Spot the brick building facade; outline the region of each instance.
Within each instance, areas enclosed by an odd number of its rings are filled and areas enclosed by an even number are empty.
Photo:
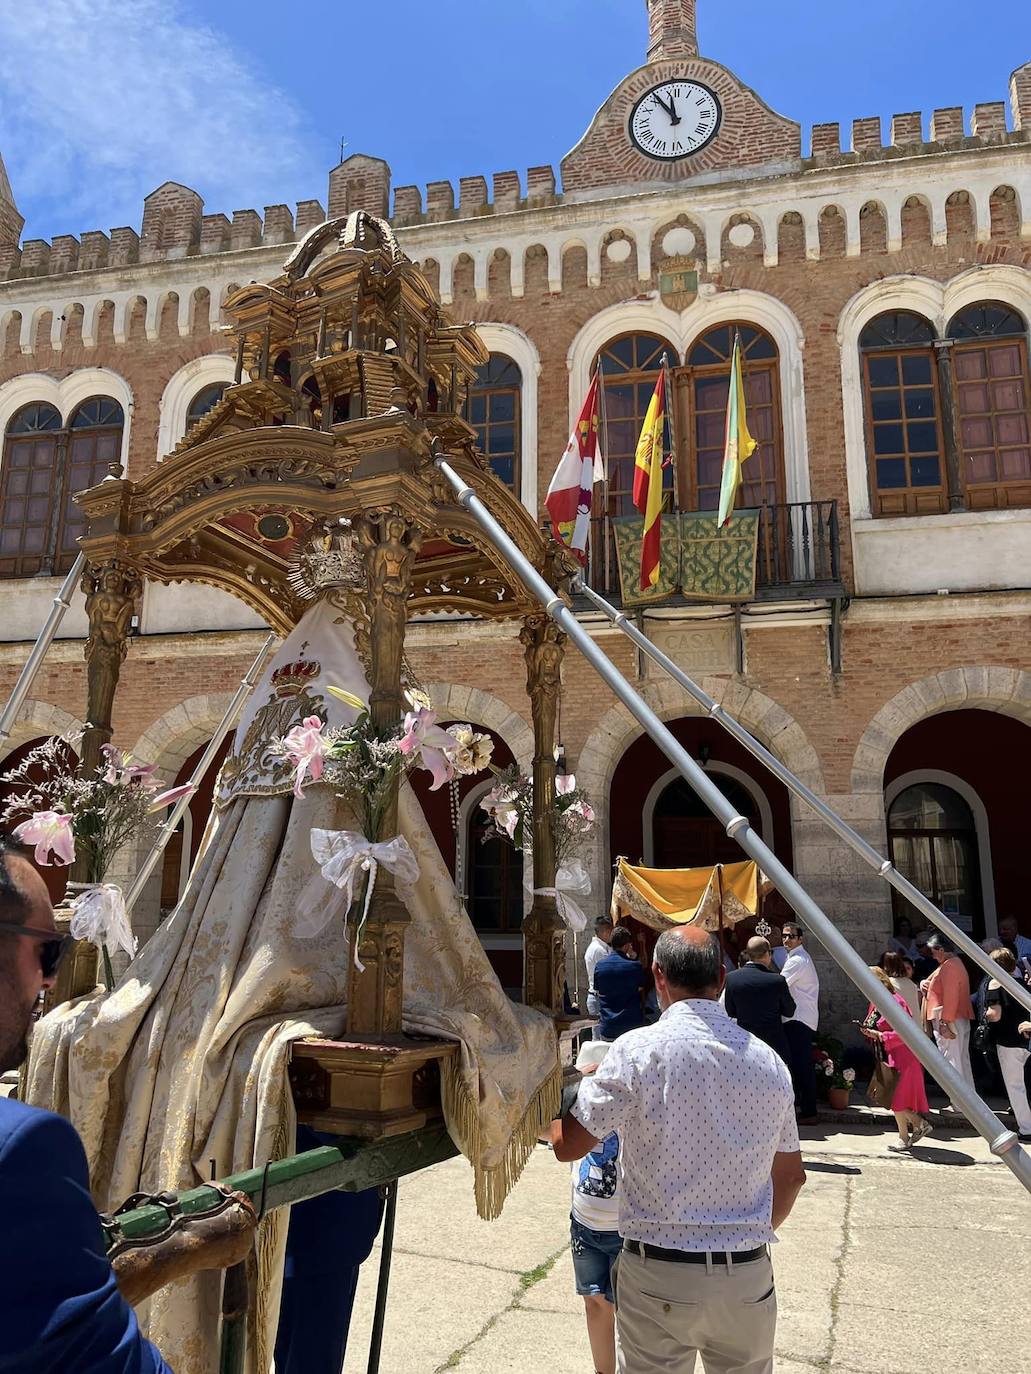
[[[750,422],[761,446],[749,465],[743,502],[761,509],[756,593],[739,608],[674,597],[643,612],[646,631],[796,773],[978,936],[1011,911],[1031,933],[1017,862],[1023,779],[1031,772],[1031,683],[1027,647],[1031,576],[1031,62],[1010,76],[1007,100],[892,117],[886,138],[879,118],[856,118],[844,148],[838,125],[816,125],[805,148],[799,124],[771,110],[724,65],[697,53],[694,0],[650,0],[647,61],[616,87],[556,174],[550,165],[417,187],[392,187],[387,161],[355,154],[330,172],[327,200],[211,214],[191,189],[168,182],[145,199],[141,226],[29,242],[0,162],[0,567],[6,602],[0,685],[9,690],[75,548],[76,514],[68,493],[100,478],[115,457],[136,477],[164,458],[234,377],[220,323],[220,305],[237,285],[275,276],[293,243],[325,218],[363,209],[387,217],[457,317],[475,321],[492,356],[467,412],[497,472],[536,513],[599,356],[604,364],[610,479],[593,521],[595,577],[611,581],[609,517],[627,513],[633,443],[664,352],[672,370],[678,491],[683,510],[713,508],[733,326],[742,331]],[[210,736],[263,634],[249,609],[203,587],[146,586],[116,705],[116,739],[175,779]],[[708,862],[726,843],[586,665],[566,654],[560,733],[567,763],[592,793],[600,819],[589,860],[600,909],[616,853],[662,864]],[[894,918],[887,888],[790,799],[781,785],[691,708],[679,688],[640,665],[629,643],[597,623],[598,640],[867,956],[884,947]],[[509,629],[438,621],[411,626],[410,658],[443,716],[489,728],[524,765],[532,749],[521,647]],[[519,870],[509,857],[476,842],[476,796],[462,798],[457,839],[446,815],[434,820],[505,982],[518,985]],[[73,608],[10,741],[11,749],[82,719],[84,614]],[[173,899],[203,822],[204,801],[136,914],[144,935]],[[848,994],[827,970],[836,1016],[848,1019]]]

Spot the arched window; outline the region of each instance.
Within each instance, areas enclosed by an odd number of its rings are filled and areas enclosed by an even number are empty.
[[[679,427],[681,458],[681,506],[687,510],[717,510],[725,445],[729,381],[735,333],[740,335],[748,426],[759,447],[741,470],[743,479],[737,503],[740,508],[779,504],[785,500],[783,435],[780,412],[777,348],[769,336],[752,325],[730,323],[712,328],[694,342],[687,354],[687,365],[678,379],[680,389],[687,388],[678,409],[688,422]]]
[[[634,510],[632,499],[636,447],[665,355],[671,368],[679,362],[675,348],[658,336],[633,333],[614,340],[601,349],[596,365],[602,368],[604,388],[603,429],[602,439],[607,458],[608,478],[606,515],[617,516],[632,514]],[[671,473],[667,473],[666,482],[671,485]]]
[[[477,445],[498,478],[518,495],[520,490],[521,420],[522,377],[518,365],[504,353],[492,353],[487,363],[478,369],[475,383],[470,389],[467,405],[467,418],[477,432]]]
[[[54,482],[60,414],[50,405],[30,404],[17,412],[10,421],[5,439],[0,487],[0,574],[15,577],[41,572],[46,557],[51,521],[51,493]]]
[[[967,503],[972,510],[1031,505],[1031,379],[1028,367],[1027,324],[1019,314],[1004,304],[988,302],[972,305],[955,316],[948,326],[948,337],[955,341],[952,353],[958,450]]]
[[[888,812],[889,854],[898,871],[923,891],[940,909],[964,929],[978,936],[983,935],[983,914],[979,875],[980,869],[975,821],[969,805],[955,790],[940,783],[927,782],[906,787],[895,799]],[[924,919],[901,898],[895,897],[898,915],[907,915],[918,929]]]
[[[63,430],[58,412],[50,405],[34,404],[22,408],[11,419],[5,436],[0,495],[0,576],[48,575],[68,571],[77,553],[77,537],[84,531],[85,519],[73,500],[74,493],[98,484],[119,461],[124,417],[120,404],[107,397],[95,397],[81,404]]]
[[[191,429],[196,422],[206,415],[218,404],[230,384],[227,382],[217,382],[203,387],[193,398],[187,412],[186,428],[187,432]]]
[[[901,310],[879,315],[865,327],[860,337],[867,432],[867,447],[872,510],[875,515],[890,516],[941,513],[949,508],[941,423],[933,326],[921,316]]]

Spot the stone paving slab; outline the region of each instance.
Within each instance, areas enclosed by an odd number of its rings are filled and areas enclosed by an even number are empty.
[[[1031,1308],[1018,1297],[1031,1291],[1031,1205],[1016,1180],[973,1133],[950,1132],[911,1158],[885,1154],[889,1134],[877,1126],[823,1123],[802,1142],[810,1179],[775,1251],[779,1309],[776,1374],[1007,1374],[1027,1368],[1031,1342]],[[382,1366],[385,1374],[590,1374],[592,1367],[580,1299],[575,1296],[568,1244],[569,1171],[542,1148],[533,1156],[500,1221],[488,1225],[475,1219],[468,1166],[456,1159],[401,1183],[396,1246]],[[362,1271],[345,1374],[365,1374],[379,1250]]]

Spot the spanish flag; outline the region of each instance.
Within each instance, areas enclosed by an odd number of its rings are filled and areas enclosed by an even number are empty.
[[[722,472],[718,518],[718,525],[721,529],[730,522],[739,488],[742,480],[741,465],[756,450],[757,442],[748,431],[742,369],[740,335],[735,333],[728,401],[724,458]]]
[[[636,452],[633,492],[634,505],[644,518],[641,554],[640,589],[645,590],[655,586],[659,580],[665,420],[665,384],[666,368],[660,372],[639,439]]]

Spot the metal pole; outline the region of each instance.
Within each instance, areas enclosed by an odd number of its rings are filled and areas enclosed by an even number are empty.
[[[80,552],[76,558],[52,604],[51,610],[0,716],[0,747],[9,738],[15,722],[66,612],[69,608],[71,596],[77,587],[86,563],[85,556]]]
[[[386,1201],[383,1226],[383,1234],[377,1290],[370,1344],[367,1374],[378,1374],[379,1370],[391,1265],[396,1215],[398,1184],[396,1178],[386,1185]]]
[[[470,512],[549,614],[569,636],[613,692],[668,757],[694,791],[745,852],[754,859],[859,990],[874,1005],[990,1145],[990,1150],[1004,1160],[1027,1190],[1031,1193],[1031,1159],[1020,1147],[1015,1133],[1007,1129],[953,1068],[871,972],[847,940],[748,824],[747,818],[737,814],[725,796],[619,672],[579,622],[560,595],[548,585],[469,487],[441,456],[434,462],[451,486],[460,505]]]
[[[131,912],[205,775],[210,764],[221,746],[225,733],[235,720],[257,680],[264,663],[276,640],[276,634],[270,633],[238,688],[211,740],[197,764],[190,779],[190,791],[175,803],[169,815],[159,828],[154,843],[125,896],[126,911]]]
[[[633,641],[635,645],[685,689],[701,707],[779,779],[876,872],[949,937],[959,950],[1003,986],[1023,1006],[1031,1012],[1031,991],[999,966],[964,931],[941,912],[934,903],[795,776],[768,750],[718,704],[671,659],[663,652],[623,613],[619,612],[580,579],[579,589],[610,621]]]

